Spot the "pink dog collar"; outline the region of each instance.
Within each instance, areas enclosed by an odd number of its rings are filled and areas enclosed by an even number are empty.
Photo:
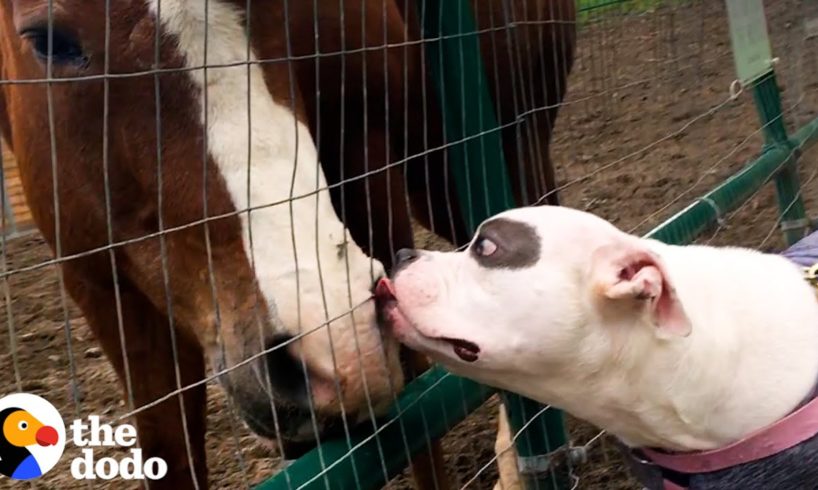
[[[681,474],[695,474],[712,472],[760,460],[791,448],[813,437],[818,434],[818,396],[784,418],[736,442],[722,448],[702,452],[671,454],[649,449],[638,449],[644,457],[640,464],[652,464],[663,470],[668,470]],[[685,487],[664,478],[664,490],[681,490]],[[633,451],[629,451],[630,458],[638,458]]]

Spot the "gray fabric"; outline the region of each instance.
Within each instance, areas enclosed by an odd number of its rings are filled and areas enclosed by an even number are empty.
[[[805,267],[809,267],[818,262],[818,231],[816,231],[796,243],[784,251],[780,254],[788,258],[799,265]]]
[[[818,490],[818,435],[801,444],[766,458],[714,472],[689,475],[682,475],[669,472],[651,464],[640,463],[638,458],[634,457],[628,449],[620,445],[632,475],[648,490],[663,490],[665,477],[677,484],[695,490]]]
[[[818,489],[818,435],[807,441],[790,449],[764,459],[719,471],[710,473],[691,475],[689,490],[766,489]]]
[[[664,490],[661,482],[662,476],[667,476],[676,483],[694,490],[818,490],[818,435],[794,447],[760,460],[714,472],[682,476],[661,470],[657,467],[640,463],[630,452],[626,450],[626,458],[633,474],[648,490]],[[818,263],[818,231],[812,233],[783,252],[781,254],[804,268]]]

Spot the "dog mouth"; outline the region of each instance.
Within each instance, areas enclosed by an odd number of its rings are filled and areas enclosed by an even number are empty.
[[[420,337],[424,340],[439,343],[447,344],[453,353],[461,360],[469,364],[478,360],[480,352],[479,346],[473,342],[464,339],[448,337],[431,337],[424,334],[415,326],[408,319],[400,309],[393,282],[388,278],[384,277],[377,282],[373,292],[379,314],[382,316],[382,323],[388,326],[400,337],[407,337],[398,332],[412,331],[415,337]]]
[[[466,362],[473,362],[479,359],[480,348],[473,342],[461,339],[443,337],[437,339],[448,343],[452,345],[454,353],[462,360]]]
[[[382,277],[377,280],[376,284],[373,290],[373,296],[376,302],[377,309],[380,311],[392,308],[397,307],[397,300],[394,285],[390,279],[386,277]]]

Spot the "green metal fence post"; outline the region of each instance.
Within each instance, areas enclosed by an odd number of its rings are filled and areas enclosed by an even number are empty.
[[[425,41],[427,64],[436,83],[448,143],[453,143],[447,150],[467,228],[473,232],[484,219],[514,206],[502,148],[501,135],[484,70],[477,31],[470,2],[466,0],[422,0],[418,3]],[[522,477],[526,488],[558,489],[567,487],[567,471],[565,467],[556,468],[550,456],[554,451],[566,445],[567,441],[562,413],[555,409],[544,410],[541,404],[510,393],[504,393],[503,397],[512,430],[520,433],[516,441]]]
[[[782,231],[784,231],[786,242],[791,245],[805,236],[809,230],[809,226],[800,192],[797,163],[800,150],[788,136],[782,112],[780,93],[776,81],[774,70],[774,61],[768,35],[763,0],[725,0],[734,61],[739,82],[748,87],[752,86],[753,96],[764,134],[766,151],[777,148],[792,152],[794,158],[788,158],[784,165],[775,177]]]
[[[774,72],[772,71],[758,80],[753,88],[753,96],[764,132],[766,147],[780,147],[794,153],[793,157],[789,158],[775,178],[781,224],[787,244],[791,245],[805,236],[809,229],[809,221],[806,216],[803,200],[801,196],[798,172],[798,157],[801,150],[789,139],[784,121],[779,90]]]

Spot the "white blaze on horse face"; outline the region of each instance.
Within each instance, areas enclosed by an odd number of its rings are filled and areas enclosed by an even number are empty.
[[[254,209],[240,214],[245,250],[254,266],[259,286],[269,305],[273,322],[278,323],[291,334],[309,331],[349,311],[351,307],[366,302],[354,312],[354,327],[349,314],[331,325],[337,366],[346,366],[341,376],[348,378],[360,369],[354,357],[358,349],[367,351],[371,364],[373,351],[380,349],[379,335],[375,328],[375,309],[369,299],[373,277],[383,274],[383,265],[367,257],[353,241],[334,211],[314,143],[306,126],[298,121],[290,108],[275,101],[267,88],[259,64],[248,62],[245,22],[241,12],[223,0],[209,0],[205,19],[205,1],[161,0],[160,14],[163,31],[174,36],[199,96],[202,123],[207,125],[208,152],[221,173],[237,210]],[[332,375],[334,367],[327,330],[323,328],[306,338],[300,347],[313,373]],[[152,13],[156,14],[158,0],[148,0]],[[345,242],[350,272],[341,251]],[[257,61],[251,50],[249,62]],[[205,77],[202,66],[209,66]]]

